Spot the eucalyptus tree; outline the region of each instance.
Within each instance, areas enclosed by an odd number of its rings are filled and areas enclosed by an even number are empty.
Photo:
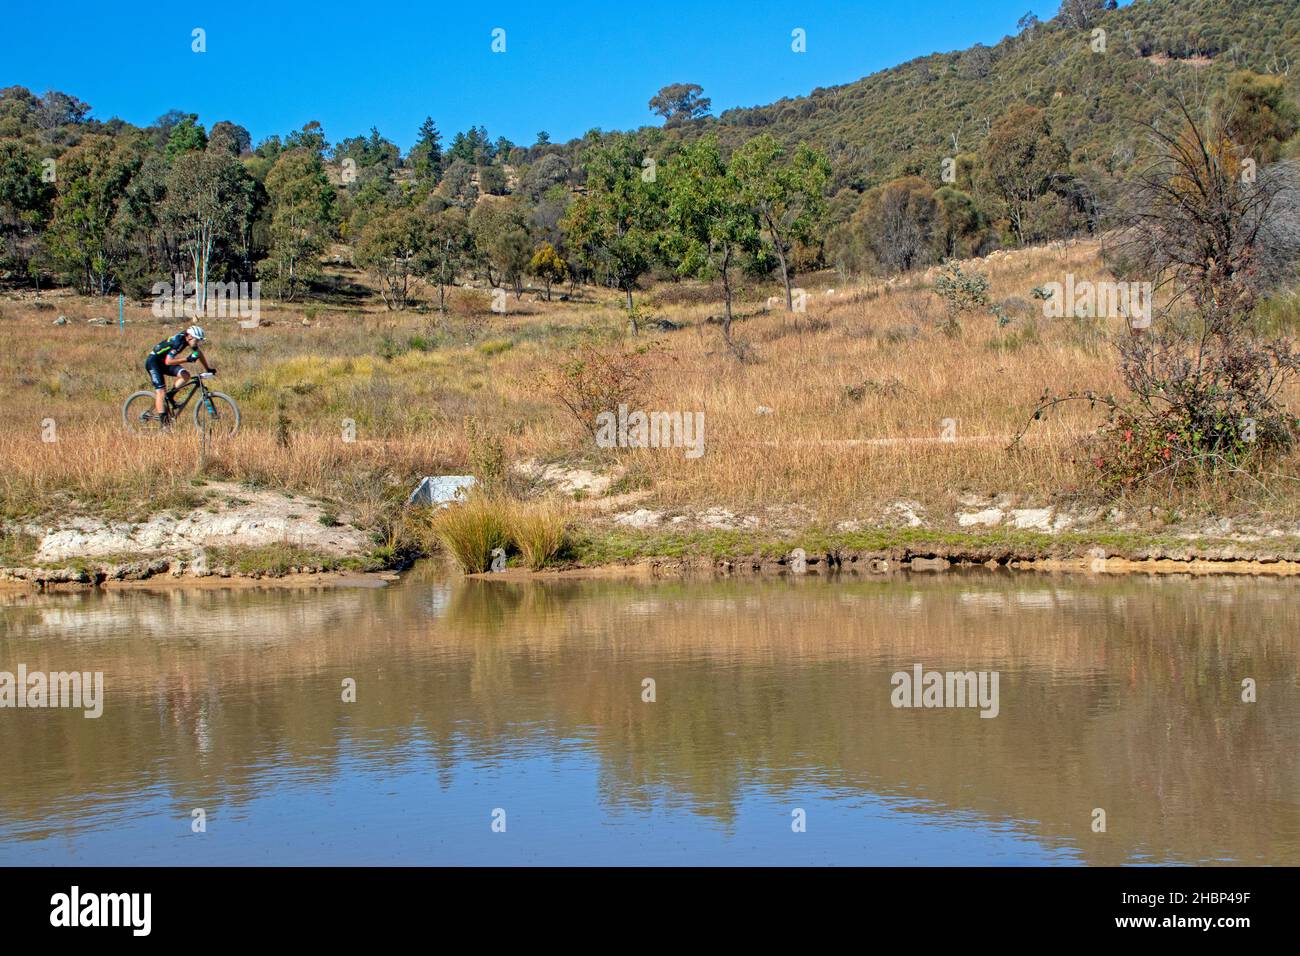
[[[457,275],[471,266],[474,260],[474,245],[468,217],[464,209],[454,205],[449,205],[435,197],[427,204],[422,216],[422,238],[416,260],[416,268],[419,274],[438,286],[438,307],[440,312],[446,313],[446,288],[454,283]]]
[[[121,231],[118,212],[129,185],[139,166],[139,156],[108,137],[89,136],[58,159],[58,195],[54,203],[52,220],[46,235],[46,246],[53,262],[70,282],[77,285],[87,294],[105,295],[114,287],[129,251]]]
[[[724,297],[723,338],[738,358],[744,354],[731,335],[733,286],[732,275],[744,255],[759,252],[762,238],[760,215],[748,198],[734,166],[723,161],[715,138],[709,137],[696,141],[683,149],[668,168],[665,249],[679,274],[721,280]]]
[[[185,151],[176,158],[167,177],[167,198],[163,207],[164,218],[175,231],[195,285],[195,306],[201,314],[206,311],[209,283],[220,274],[215,267],[225,246],[238,246],[254,214],[250,178],[243,165],[224,148]]]
[[[335,192],[329,181],[319,156],[305,149],[294,149],[281,154],[267,175],[265,186],[271,206],[269,262],[277,292],[282,299],[291,301],[297,296],[300,286],[315,274],[318,261],[335,223]]]
[[[792,155],[769,134],[762,134],[741,146],[732,157],[730,167],[743,199],[757,214],[768,242],[779,262],[786,299],[786,310],[793,311],[790,253],[795,242],[810,242],[815,239],[827,213],[826,189],[830,173],[830,164],[824,155],[801,142]]]
[[[593,272],[605,274],[612,285],[624,293],[631,331],[635,334],[638,330],[633,303],[633,291],[640,277],[649,270],[655,260],[660,241],[663,218],[663,192],[658,181],[657,167],[638,138],[632,134],[616,134],[602,141],[593,137],[586,152],[586,191],[573,202],[561,223],[571,250]]]

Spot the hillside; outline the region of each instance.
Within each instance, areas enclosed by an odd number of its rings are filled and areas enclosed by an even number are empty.
[[[1300,4],[1290,0],[1136,0],[1131,5],[1099,14],[1095,22],[1082,29],[1069,27],[1054,18],[995,44],[922,57],[842,86],[817,89],[809,96],[788,98],[769,105],[732,110],[668,133],[690,137],[709,130],[733,146],[764,130],[791,144],[804,140],[826,152],[834,168],[833,190],[849,186],[859,191],[900,175],[918,174],[934,178],[942,157],[977,149],[992,121],[1012,107],[1024,103],[1049,109],[1053,132],[1065,141],[1075,166],[1114,170],[1132,157],[1133,119],[1152,120],[1161,104],[1149,92],[1166,81],[1213,91],[1235,70],[1285,74],[1292,95],[1300,90]],[[1094,53],[1090,47],[1093,28],[1106,30],[1105,53]]]

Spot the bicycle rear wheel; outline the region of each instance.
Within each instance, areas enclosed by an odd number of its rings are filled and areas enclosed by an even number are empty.
[[[211,437],[233,437],[237,434],[240,424],[240,412],[234,400],[224,393],[213,391],[209,391],[196,402],[194,417],[196,428]]]
[[[137,391],[128,397],[122,407],[122,415],[124,424],[127,430],[138,433],[155,432],[160,431],[160,423],[155,411],[155,400],[154,393],[150,391]]]

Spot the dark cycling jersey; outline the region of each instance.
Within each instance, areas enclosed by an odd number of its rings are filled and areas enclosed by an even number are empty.
[[[186,341],[186,333],[182,332],[158,343],[149,353],[146,359],[145,366],[154,389],[164,389],[168,377],[177,377],[180,370],[178,366],[168,366],[165,361],[167,356],[175,357],[184,353],[189,347]],[[197,361],[199,352],[195,348],[182,360],[188,362]]]
[[[186,333],[180,332],[158,343],[149,353],[149,357],[163,358],[168,356],[175,357],[189,348],[186,339]],[[188,356],[184,361],[197,361],[198,355],[197,348],[190,351]]]

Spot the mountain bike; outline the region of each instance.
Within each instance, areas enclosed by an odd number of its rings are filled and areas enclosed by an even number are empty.
[[[235,401],[228,395],[208,388],[204,380],[213,376],[213,372],[203,372],[191,377],[185,384],[173,387],[165,392],[165,411],[161,420],[155,410],[154,392],[147,390],[138,391],[129,396],[122,407],[123,420],[127,429],[136,432],[164,429],[179,420],[191,400],[198,396],[193,413],[195,427],[202,433],[216,437],[232,437],[237,434],[240,423],[240,411]]]

